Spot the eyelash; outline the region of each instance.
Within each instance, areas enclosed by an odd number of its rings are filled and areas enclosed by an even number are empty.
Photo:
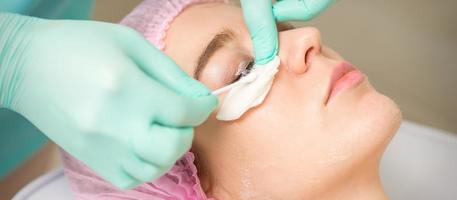
[[[249,62],[243,62],[243,63],[239,68],[235,74],[235,77],[233,81],[231,82],[233,83],[237,81],[241,78],[247,75],[251,72],[252,68],[254,65],[254,60],[250,60]]]

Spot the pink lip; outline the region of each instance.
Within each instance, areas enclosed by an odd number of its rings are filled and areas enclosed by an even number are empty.
[[[350,64],[346,62],[342,62],[344,63],[339,64],[333,71],[329,87],[329,91],[328,98],[326,103],[330,102],[331,98],[332,99],[338,94],[347,89],[355,86],[359,84],[364,80],[365,76],[362,72],[358,70]]]

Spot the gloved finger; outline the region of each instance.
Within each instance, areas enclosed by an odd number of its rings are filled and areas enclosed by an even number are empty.
[[[196,126],[204,122],[210,114],[216,107],[218,103],[218,99],[213,95],[194,98],[178,94],[154,80],[150,79],[144,75],[141,75],[134,80],[137,82],[131,92],[133,97],[136,97],[140,102],[132,106],[137,106],[137,110],[144,116],[148,118],[152,122],[171,127],[185,127]]]
[[[177,95],[172,98],[163,99],[163,102],[167,102],[168,105],[156,105],[156,109],[158,114],[154,117],[154,121],[158,123],[166,126],[175,127],[183,127],[196,126],[202,124],[209,116],[212,111],[217,105],[217,99],[212,96],[201,97],[198,99],[194,99]]]
[[[294,20],[299,21],[306,21],[311,19],[317,16],[332,4],[335,0],[284,0],[276,2],[273,8],[273,13],[276,20],[281,22],[284,21],[290,21]]]
[[[241,0],[241,4],[245,21],[248,27],[254,47],[254,51],[256,63],[260,64],[264,64],[272,60],[276,55],[278,51],[278,34],[275,20],[273,15],[272,6],[272,0]]]
[[[126,173],[140,182],[145,182],[152,181],[165,173],[167,169],[164,169],[157,166],[155,166],[142,160],[138,157],[136,155],[132,155],[130,158],[123,163],[123,168]]]
[[[207,96],[211,94],[209,90],[206,86],[194,79],[188,75],[169,57],[162,52],[151,45],[144,38],[139,38],[129,45],[133,45],[132,52],[131,56],[134,60],[146,74],[150,76],[154,79],[178,93],[188,96],[193,97]]]
[[[133,139],[132,137],[132,143],[134,151],[141,159],[145,161],[163,169],[167,169],[170,167],[190,149],[192,143],[193,135],[193,128],[172,128],[163,126],[156,124],[154,124],[147,128],[143,131],[139,131]]]

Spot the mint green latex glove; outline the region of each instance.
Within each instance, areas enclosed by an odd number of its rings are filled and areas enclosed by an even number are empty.
[[[217,104],[217,98],[203,85],[185,74],[173,61],[151,45],[139,34],[131,29],[120,25],[88,21],[58,20],[46,20],[13,14],[0,13],[0,101],[0,105],[22,114],[51,139],[65,150],[86,164],[104,178],[120,188],[131,188],[143,182],[150,181],[165,173],[191,146],[193,135],[193,127],[203,122]]]
[[[276,26],[276,21],[280,22],[293,20],[300,21],[306,21],[311,19],[319,14],[332,4],[334,0],[280,0],[273,6],[271,0],[241,0],[241,4],[245,21],[248,27],[253,43],[256,63],[260,64],[264,64],[272,60],[278,54],[278,32]]]

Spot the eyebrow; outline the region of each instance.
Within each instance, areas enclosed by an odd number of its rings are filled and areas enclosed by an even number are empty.
[[[199,57],[197,62],[197,66],[194,72],[193,77],[197,80],[199,80],[200,76],[207,64],[210,59],[219,49],[223,48],[226,44],[235,39],[235,35],[233,31],[231,29],[225,28],[223,30],[216,34],[208,44],[207,44],[202,53]]]
[[[212,39],[207,45],[202,53],[199,57],[197,63],[196,69],[194,70],[193,77],[197,80],[199,80],[200,76],[204,70],[207,64],[210,59],[218,50],[222,48],[227,44],[232,41],[236,38],[235,34],[232,29],[225,28],[224,29],[215,35]],[[281,23],[277,23],[278,32],[279,31],[283,31],[293,29],[295,28],[292,24],[283,22],[279,22]]]

